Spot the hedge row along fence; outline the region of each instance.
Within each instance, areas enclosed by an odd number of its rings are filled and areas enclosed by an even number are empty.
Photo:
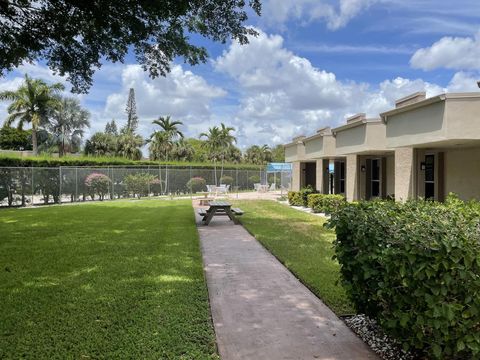
[[[52,167],[69,166],[73,167],[86,166],[119,166],[130,167],[139,166],[144,167],[148,166],[153,167],[163,166],[164,167],[168,166],[178,168],[185,168],[196,167],[212,169],[215,167],[213,163],[198,163],[176,162],[160,162],[144,160],[134,161],[123,158],[107,157],[89,157],[85,156],[79,157],[66,157],[58,158],[38,156],[39,157],[21,157],[0,155],[0,167]],[[264,166],[248,164],[224,164],[224,169],[231,170],[257,170],[264,169]],[[221,164],[217,163],[217,168],[220,169]]]
[[[53,167],[49,168],[37,167],[0,167],[0,206],[25,206],[30,205],[99,200],[166,195],[172,196],[179,195],[187,195],[207,191],[207,184],[229,184],[232,192],[254,190],[254,184],[266,178],[266,173],[258,170],[224,169],[215,171],[209,168],[137,167],[132,168],[116,167]]]
[[[315,192],[312,188],[307,187],[297,192],[293,191],[288,192],[288,200],[290,205],[295,206],[302,206],[311,208],[315,213],[321,213],[330,214],[335,211],[346,202],[344,196],[340,195],[328,194],[319,194]]]
[[[412,351],[422,357],[442,359],[480,359],[480,204],[476,202],[465,203],[450,195],[445,203],[418,200],[405,203],[387,202],[363,202],[346,204],[333,213],[327,226],[335,229],[337,236],[334,244],[336,256],[340,264],[343,283],[349,296],[358,311],[377,319],[386,332],[401,342],[406,350]]]

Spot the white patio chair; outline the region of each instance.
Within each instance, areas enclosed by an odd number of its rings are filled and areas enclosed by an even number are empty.
[[[216,191],[216,186],[214,185],[206,185],[207,189],[207,191],[209,194],[210,195],[215,193]]]

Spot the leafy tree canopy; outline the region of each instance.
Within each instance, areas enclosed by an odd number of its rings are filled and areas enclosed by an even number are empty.
[[[206,61],[208,55],[204,47],[193,44],[189,36],[195,33],[214,41],[225,42],[232,37],[243,44],[248,42],[247,35],[256,35],[255,30],[245,26],[248,8],[252,8],[256,14],[260,15],[261,5],[260,0],[249,0],[247,7],[245,0],[159,0],[155,1],[135,0],[5,0],[0,2],[0,74],[10,71],[24,62],[43,59],[53,71],[62,75],[66,74],[73,87],[73,92],[86,92],[92,84],[92,78],[95,70],[99,68],[104,60],[115,62],[123,61],[127,53],[132,49],[138,63],[153,77],[166,74],[170,69],[171,61],[177,57],[183,57],[186,62],[192,65]]]
[[[31,130],[24,130],[13,127],[5,126],[0,128],[0,149],[13,150],[32,150]]]

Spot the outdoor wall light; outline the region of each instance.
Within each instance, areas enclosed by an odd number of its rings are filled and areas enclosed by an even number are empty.
[[[366,167],[367,166],[363,165],[361,167],[361,172],[366,172]]]
[[[423,171],[426,169],[426,163],[425,162],[421,162],[420,166],[420,170]]]

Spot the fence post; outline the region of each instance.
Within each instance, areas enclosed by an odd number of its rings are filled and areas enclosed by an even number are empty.
[[[75,167],[75,202],[78,202],[78,167]]]
[[[192,168],[190,164],[189,169],[189,179],[192,179]],[[193,189],[191,186],[189,190],[191,199],[193,198],[193,190],[191,189]]]
[[[148,183],[148,197],[152,196],[151,195],[151,180],[149,180]],[[147,176],[148,174],[147,178],[150,179],[149,177],[150,173],[150,165],[148,165],[147,170]]]
[[[62,177],[62,166],[60,166],[59,169],[59,198],[58,203],[61,204],[62,202],[62,190],[63,192],[62,185],[63,180]]]
[[[166,191],[167,196],[168,194],[168,164],[166,164],[166,186],[165,184]]]
[[[34,204],[34,195],[35,191],[34,180],[34,168],[32,165],[31,170],[31,178],[32,188],[31,203],[32,207]]]
[[[111,178],[112,186],[111,200],[114,200],[115,198],[114,185],[115,187],[114,172],[114,168],[112,167],[110,167]]]
[[[163,187],[161,173],[161,166],[159,163],[158,168],[159,177],[160,185],[160,195],[164,194],[163,193]]]

